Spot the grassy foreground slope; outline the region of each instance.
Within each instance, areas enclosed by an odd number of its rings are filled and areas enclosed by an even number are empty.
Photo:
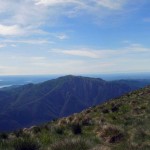
[[[150,150],[150,87],[146,87],[146,88],[135,91],[131,93],[125,95],[117,99],[111,100],[101,105],[96,106],[85,110],[80,113],[72,115],[68,117],[53,121],[47,124],[39,126],[33,126],[30,128],[25,128],[21,130],[8,134],[0,133],[0,149],[5,150],[135,150]]]

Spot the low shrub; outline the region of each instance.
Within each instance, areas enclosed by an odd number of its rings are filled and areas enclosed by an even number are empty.
[[[18,140],[14,141],[13,146],[15,150],[39,150],[40,148],[40,144],[36,141],[32,139],[28,138],[30,139],[24,138],[26,139],[16,139]]]
[[[73,134],[82,134],[82,129],[81,125],[77,124],[73,124],[71,127],[71,129]]]
[[[40,132],[41,132],[41,128],[37,126],[34,126],[36,127],[32,127],[34,128],[32,129],[34,134],[36,134]]]
[[[56,126],[52,128],[51,127],[51,131],[54,133],[61,135],[64,133],[64,128],[61,126]]]
[[[0,133],[0,139],[7,139],[8,138],[8,134],[6,133]]]
[[[119,142],[123,139],[124,135],[122,131],[118,128],[114,126],[105,126],[102,130],[100,136],[103,140],[109,143],[114,143]]]
[[[77,138],[79,139],[67,139],[63,141],[58,142],[52,145],[50,150],[86,150],[90,148],[91,148],[91,146],[90,142],[87,141],[83,139]]]
[[[16,137],[20,137],[23,136],[24,132],[23,134],[23,130],[17,130],[19,131],[15,131],[14,134]]]

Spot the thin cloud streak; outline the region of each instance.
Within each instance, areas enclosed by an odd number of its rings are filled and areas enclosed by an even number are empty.
[[[127,0],[98,0],[97,3],[99,6],[102,6],[112,10],[121,10],[124,5],[129,1]]]
[[[32,44],[37,44],[35,45],[40,44],[54,44],[54,42],[49,40],[44,39],[46,40],[42,39],[31,39],[27,40],[29,39],[19,40],[11,40],[7,39],[9,40],[4,40],[1,42],[6,43],[15,43],[15,44],[19,43]]]
[[[143,47],[142,45],[138,44],[131,44],[127,46],[119,49],[113,50],[115,49],[96,49],[98,50],[94,49],[75,49],[77,50],[72,49],[68,50],[58,49],[54,49],[51,51],[50,52],[58,53],[61,54],[70,55],[78,57],[85,57],[95,59],[103,58],[107,58],[115,56],[124,55],[140,53],[150,53],[150,48]]]
[[[98,58],[100,57],[96,54],[95,50],[94,52],[91,50],[61,50],[63,51],[59,50],[59,52],[64,54],[78,56],[85,57],[94,58]]]

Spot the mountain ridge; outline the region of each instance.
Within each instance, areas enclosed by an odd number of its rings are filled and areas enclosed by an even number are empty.
[[[92,106],[103,102],[109,99],[118,97],[124,94],[139,88],[140,87],[133,86],[123,83],[116,81],[110,82],[97,78],[93,78],[78,76],[69,75],[67,76],[61,77],[41,83],[37,84],[29,84],[14,88],[10,89],[1,91],[4,95],[0,97],[1,104],[0,105],[0,116],[1,120],[0,125],[0,130],[11,130],[45,122],[57,118],[64,117]],[[12,124],[12,128],[8,127],[7,129],[7,124]],[[4,93],[8,93],[6,98]]]

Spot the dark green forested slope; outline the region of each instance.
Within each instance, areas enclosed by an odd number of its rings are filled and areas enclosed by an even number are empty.
[[[131,81],[126,82],[124,81],[116,81],[110,82],[97,78],[92,78],[77,76],[73,76],[69,75],[52,80],[42,83],[38,84],[30,84],[13,88],[5,88],[0,91],[0,131],[4,131],[12,130],[29,126],[49,121],[55,118],[58,118],[70,115],[76,112],[79,112],[91,106],[99,104],[109,99],[117,97],[134,90],[144,86],[148,82],[142,82],[135,81],[133,85]]]
[[[49,123],[38,126],[33,126],[29,128],[25,128],[21,130],[12,133],[6,134],[1,134],[1,138],[0,143],[1,149],[16,150],[24,150],[29,149],[36,150],[149,150],[150,148],[150,86],[145,88],[141,89],[125,95],[121,97],[107,102],[101,105],[96,106],[85,110],[80,113],[74,114],[68,117],[53,121]]]

